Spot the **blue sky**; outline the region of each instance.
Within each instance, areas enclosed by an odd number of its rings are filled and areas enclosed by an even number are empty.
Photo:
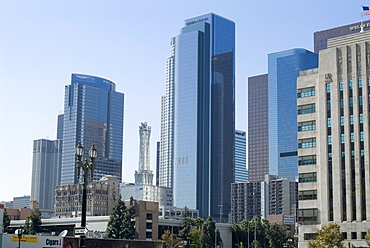
[[[63,111],[64,86],[70,83],[71,72],[94,75],[110,79],[116,83],[118,91],[125,93],[124,181],[133,181],[133,175],[138,163],[138,128],[141,122],[146,121],[152,128],[151,151],[151,167],[155,171],[155,142],[159,140],[160,114],[160,97],[165,93],[165,62],[170,50],[170,38],[178,34],[185,19],[211,12],[218,14],[236,22],[236,114],[237,118],[236,127],[243,130],[247,129],[247,77],[267,72],[267,54],[291,48],[305,48],[313,51],[313,32],[360,21],[361,4],[370,4],[370,0],[308,1],[293,0],[279,1],[259,1],[235,0],[227,1],[209,0],[205,1],[145,0],[128,1],[112,0],[101,1],[95,0],[84,1],[68,0],[59,1],[53,0],[0,0],[0,82],[1,86],[0,109],[0,200],[11,200],[15,196],[30,194],[32,162],[32,140],[42,138],[55,139],[57,114]]]

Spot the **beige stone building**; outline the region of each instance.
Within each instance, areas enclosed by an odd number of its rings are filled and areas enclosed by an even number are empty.
[[[299,247],[307,247],[308,240],[314,238],[316,230],[330,223],[338,223],[346,242],[352,244],[356,247],[366,247],[364,239],[365,233],[370,227],[370,120],[369,116],[370,78],[370,31],[367,31],[334,38],[328,40],[328,48],[319,52],[319,68],[301,72],[297,82],[298,127],[299,201],[298,219],[299,223]]]
[[[110,214],[115,203],[119,198],[119,182],[116,177],[112,176],[104,176],[97,182],[92,182],[87,185],[87,205],[86,212],[87,216],[101,216],[110,215]],[[55,194],[56,201],[55,206],[55,215],[63,217],[74,217],[82,215],[82,192],[83,188],[82,184],[68,184],[70,185],[58,186],[56,187]]]

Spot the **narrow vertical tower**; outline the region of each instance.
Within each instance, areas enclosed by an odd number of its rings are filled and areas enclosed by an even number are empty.
[[[147,122],[142,122],[140,127],[139,128],[140,145],[139,150],[139,158],[138,171],[135,171],[135,184],[152,185],[153,183],[153,173],[150,169],[150,141],[151,127],[147,125]]]

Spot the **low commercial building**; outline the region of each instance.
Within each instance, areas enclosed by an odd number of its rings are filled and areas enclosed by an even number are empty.
[[[86,212],[87,216],[105,216],[110,215],[114,205],[119,198],[119,182],[116,177],[112,176],[104,176],[97,182],[92,182],[87,185],[87,205]],[[55,206],[55,212],[56,216],[61,217],[74,217],[78,216],[82,214],[82,206],[83,184],[68,184],[70,185],[58,186],[56,187],[55,194],[56,203]]]

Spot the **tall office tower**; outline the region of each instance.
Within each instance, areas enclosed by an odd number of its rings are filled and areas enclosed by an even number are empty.
[[[243,182],[247,182],[248,180],[248,171],[246,167],[246,132],[240,130],[236,130],[235,133],[235,165],[234,182],[236,183]]]
[[[165,187],[173,187],[173,168],[174,136],[174,88],[175,60],[175,38],[171,38],[171,50],[170,55],[167,59],[166,72],[166,92],[165,96],[162,96],[161,107],[161,128],[160,147],[159,170],[159,180],[158,185]]]
[[[72,184],[78,183],[76,176],[76,168],[75,163],[76,157],[75,152],[75,148],[80,140],[86,151],[84,157],[88,157],[88,150],[94,143],[99,156],[95,159],[96,165],[94,173],[94,182],[106,175],[116,176],[121,182],[122,170],[123,125],[124,101],[124,94],[115,91],[116,85],[112,82],[105,79],[93,76],[77,74],[72,74],[71,85],[65,86],[64,117],[63,146],[62,155],[61,181],[61,185]]]
[[[39,209],[54,209],[55,195],[55,187],[60,184],[61,159],[62,157],[62,140],[54,140],[40,139],[33,141],[33,157],[32,170],[31,193],[31,201],[37,201]]]
[[[319,51],[320,66],[317,70],[302,71],[297,83],[298,89],[298,113],[299,196],[299,207],[298,214],[300,247],[307,247],[308,240],[314,236],[315,230],[330,223],[338,223],[345,239],[356,247],[366,247],[364,239],[366,231],[370,229],[370,116],[370,31],[362,32],[329,39],[327,49]]]
[[[268,148],[268,140],[269,136],[268,131],[268,74],[261,75],[255,76],[248,78],[248,181],[258,181],[263,180],[265,176],[269,173]]]
[[[297,142],[297,114],[296,99],[297,95],[296,88],[296,81],[300,70],[306,70],[318,67],[318,55],[305,49],[291,49],[283,51],[269,54],[268,57],[268,128],[269,136],[268,140],[269,158],[269,174],[293,180],[298,176],[298,170],[297,165],[298,161],[297,154],[298,147]]]
[[[174,137],[174,182],[175,206],[180,207],[186,206],[192,209],[198,209],[201,217],[211,216],[218,219],[221,213],[223,220],[227,219],[230,209],[230,185],[233,181],[234,161],[235,115],[234,107],[235,103],[234,96],[235,84],[234,80],[235,40],[235,23],[215,14],[211,13],[185,20],[185,27],[181,28],[181,33],[176,37],[175,56],[175,114]]]
[[[329,29],[315,32],[314,35],[314,51],[315,53],[319,53],[319,51],[327,48],[328,43],[328,39],[343,36],[345,35],[357,33],[361,31],[361,23],[359,22],[347,25]],[[362,24],[362,30],[366,31],[370,30],[370,21],[364,21]]]

